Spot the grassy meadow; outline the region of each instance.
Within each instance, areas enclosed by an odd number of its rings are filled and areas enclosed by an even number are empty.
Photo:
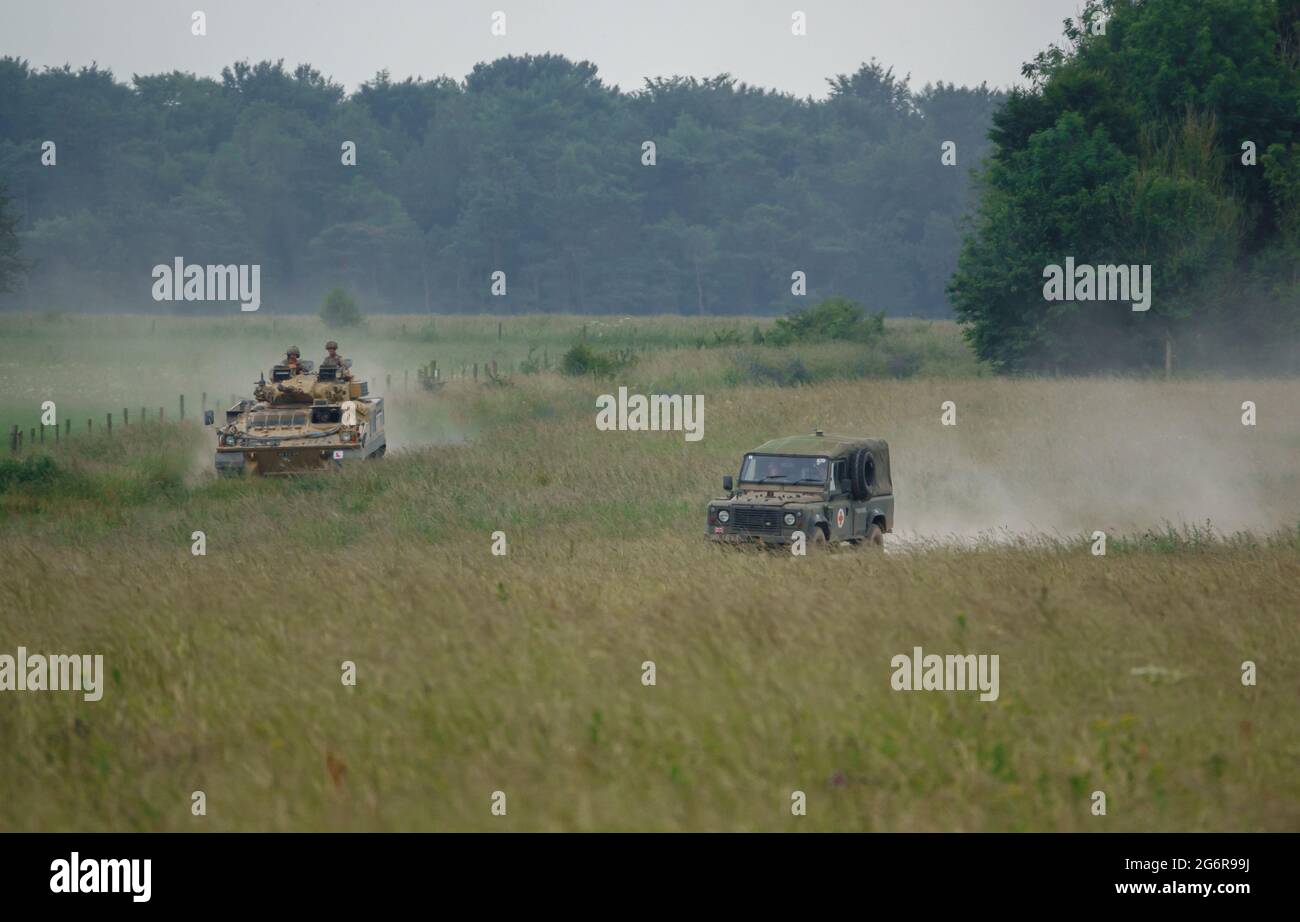
[[[977,365],[953,324],[895,320],[872,346],[834,343],[776,348],[753,342],[754,321],[716,318],[389,317],[333,335],[309,318],[0,317],[0,427],[37,425],[42,400],[73,421],[72,438],[0,453],[0,653],[103,653],[108,679],[100,702],[69,693],[0,692],[0,830],[1300,830],[1300,738],[1294,733],[1300,664],[1300,382],[1292,379],[998,378]],[[898,523],[883,552],[843,548],[805,557],[709,546],[702,509],[745,450],[768,438],[820,428],[890,440]],[[211,407],[243,393],[290,343],[317,361],[330,334],[388,404],[389,457],[330,475],[289,479],[217,479],[211,470],[212,434],[195,423],[205,391]],[[617,389],[704,395],[704,438],[595,430],[595,397]],[[999,654],[1001,696],[891,690],[891,658],[919,646],[927,652]],[[593,348],[634,357],[612,380],[559,374],[559,357],[583,335]],[[416,368],[436,359],[447,383],[432,394],[416,387]],[[494,360],[503,382],[459,376],[461,368]],[[125,407],[133,423],[103,432],[103,415]],[[807,793],[807,816],[790,815],[794,790]],[[508,815],[491,814],[492,792],[506,792]],[[193,531],[206,533],[207,556],[191,555]],[[191,792],[202,790],[208,815],[191,815]],[[1242,402],[1256,404],[1258,425],[1242,426]],[[1095,790],[1107,793],[1107,815],[1090,813]],[[340,682],[343,661],[356,663],[356,687]],[[507,556],[491,554],[494,531],[506,532]],[[1259,670],[1255,687],[1239,680],[1247,659]],[[1108,535],[1105,556],[1091,553],[1094,531]],[[956,426],[940,424],[944,402],[955,404]],[[642,685],[644,662],[655,663],[656,685]],[[180,393],[191,419],[175,422]]]

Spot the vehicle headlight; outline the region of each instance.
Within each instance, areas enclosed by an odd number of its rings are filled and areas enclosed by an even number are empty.
[[[730,513],[727,509],[718,510],[717,519],[720,523],[726,524],[730,519]]]
[[[234,435],[226,435],[223,440],[225,445],[230,446],[234,445],[236,440]]]
[[[796,515],[793,513],[786,513],[783,518],[784,524],[787,526],[793,526],[796,522]]]

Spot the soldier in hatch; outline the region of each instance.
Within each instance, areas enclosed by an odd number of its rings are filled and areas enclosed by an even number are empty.
[[[337,354],[338,345],[336,341],[330,340],[325,345],[327,356],[321,363],[321,367],[337,367],[337,377],[341,380],[351,380],[350,363],[345,359]]]
[[[297,346],[292,346],[287,350],[284,364],[289,367],[291,374],[297,374],[301,372],[300,363],[300,351]]]

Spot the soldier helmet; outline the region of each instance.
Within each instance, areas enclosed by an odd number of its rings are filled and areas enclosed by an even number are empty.
[[[338,345],[336,341],[330,340],[325,345],[325,349],[337,349]]]
[[[297,346],[292,346],[287,350],[286,355],[300,356],[300,351]]]

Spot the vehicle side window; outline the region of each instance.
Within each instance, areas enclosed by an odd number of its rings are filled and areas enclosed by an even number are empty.
[[[832,491],[844,491],[848,489],[848,484],[846,478],[846,469],[845,462],[841,460],[834,463],[833,472],[833,478],[834,482],[832,486]]]

